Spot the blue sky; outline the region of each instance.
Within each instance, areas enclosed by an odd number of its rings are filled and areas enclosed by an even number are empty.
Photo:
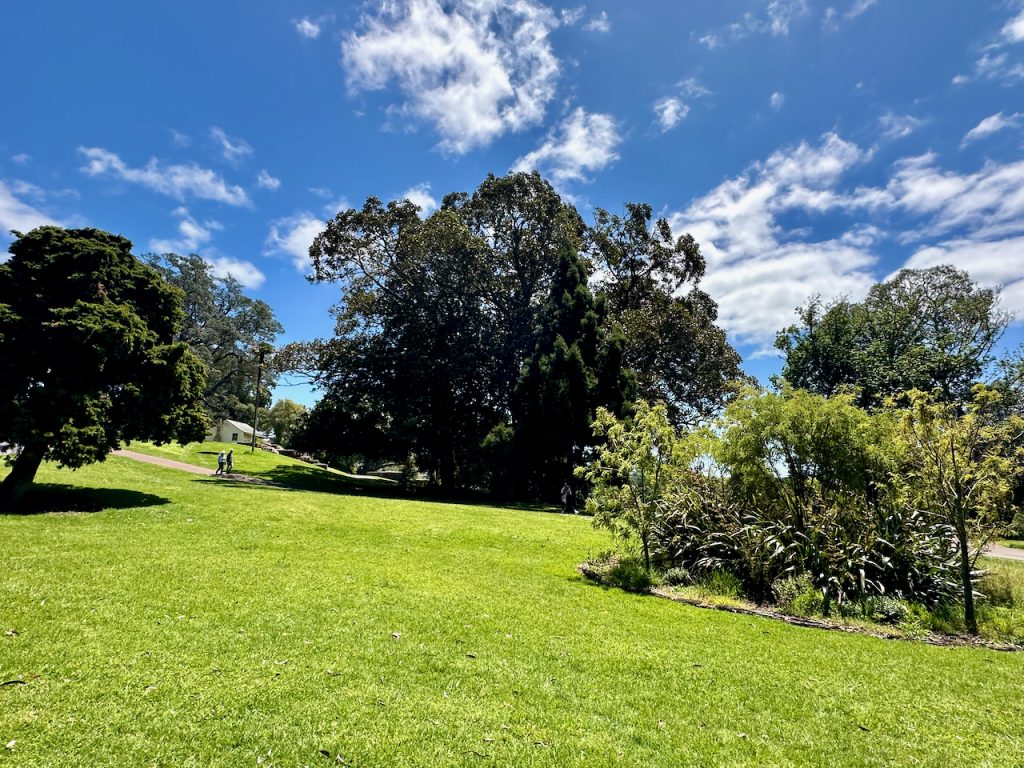
[[[6,3],[0,6],[0,94],[0,246],[9,241],[5,231],[50,223],[104,228],[131,237],[137,251],[197,252],[270,304],[287,330],[283,342],[329,335],[337,287],[309,285],[303,278],[306,248],[327,217],[374,194],[386,200],[407,196],[428,211],[449,191],[472,191],[487,173],[537,167],[589,218],[595,206],[618,212],[626,201],[646,202],[699,240],[709,261],[704,286],[720,303],[720,319],[753,374],[763,377],[778,369],[771,340],[809,295],[862,297],[872,283],[903,267],[953,262],[983,284],[1003,286],[1003,306],[1024,316],[1024,3],[982,0],[672,0],[637,3],[547,3],[540,0],[387,0],[383,2],[58,2]],[[276,393],[311,404],[316,394],[298,385]],[[1010,345],[1024,339],[1019,322],[1006,338]]]

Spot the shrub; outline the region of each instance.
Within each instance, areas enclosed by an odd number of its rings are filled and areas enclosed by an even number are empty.
[[[808,592],[817,592],[812,583],[808,574],[804,573],[797,576],[792,576],[777,580],[773,585],[772,590],[775,600],[775,604],[780,612],[790,614],[795,612],[794,605],[800,596]]]
[[[693,583],[693,578],[689,571],[683,567],[678,566],[667,569],[661,576],[661,582],[667,586],[684,586]]]
[[[727,571],[719,570],[715,570],[706,575],[700,582],[700,585],[708,592],[716,595],[728,597],[740,597],[743,593],[743,586],[740,580],[733,574]]]
[[[606,584],[631,592],[647,592],[651,588],[652,582],[651,577],[641,561],[635,558],[630,557],[619,560],[608,569],[605,576]]]
[[[996,606],[1013,607],[1015,603],[1014,594],[1014,583],[1006,572],[988,572],[978,583],[978,589],[990,605]]]

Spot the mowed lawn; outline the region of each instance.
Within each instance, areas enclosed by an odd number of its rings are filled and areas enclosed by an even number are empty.
[[[881,640],[714,612],[593,586],[576,576],[575,563],[610,543],[583,518],[514,510],[247,487],[114,458],[74,473],[43,467],[39,480],[98,491],[49,490],[50,507],[108,505],[103,511],[0,517],[0,681],[25,681],[0,687],[0,765],[328,766],[347,766],[862,765],[1011,766],[1024,764],[1024,655]]]

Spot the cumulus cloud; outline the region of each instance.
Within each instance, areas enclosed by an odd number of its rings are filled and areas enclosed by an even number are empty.
[[[771,94],[769,101],[770,106],[772,110],[777,112],[781,110],[785,100],[785,96],[782,92],[776,91]]]
[[[320,35],[321,29],[318,24],[306,18],[303,18],[294,23],[295,28],[299,35],[309,39],[315,39]]]
[[[438,204],[436,200],[430,193],[431,184],[424,182],[407,189],[401,196],[419,207],[424,216],[429,215],[432,211],[436,209]]]
[[[258,187],[273,191],[279,188],[281,184],[280,180],[272,175],[264,169],[261,169],[257,178],[257,183]]]
[[[0,179],[0,243],[6,244],[11,241],[9,233],[12,229],[25,233],[37,227],[47,225],[60,225],[58,221],[32,205],[19,198],[15,191]]]
[[[194,164],[178,164],[164,165],[154,157],[144,167],[131,167],[116,154],[100,147],[79,147],[78,151],[88,162],[79,169],[88,176],[109,176],[126,182],[138,184],[157,192],[182,200],[189,196],[221,202],[233,206],[248,206],[250,201],[243,187],[227,184],[221,176],[209,169],[202,168]]]
[[[599,15],[590,20],[584,27],[585,32],[586,31],[601,33],[609,33],[611,30],[611,24],[607,14],[605,11],[601,11]]]
[[[861,231],[843,237],[803,242],[779,224],[779,216],[793,209],[816,211],[842,204],[843,195],[835,188],[844,173],[868,155],[854,144],[830,132],[814,145],[806,142],[778,152],[693,201],[688,208],[669,217],[675,232],[689,231],[700,243],[709,264],[704,286],[719,301],[721,322],[737,341],[757,346],[761,352],[769,351],[776,332],[793,320],[793,310],[814,293],[829,299],[845,295],[857,298],[864,295],[874,280],[871,271],[878,258],[869,250],[872,233]]]
[[[1000,112],[983,119],[964,136],[960,146],[965,146],[970,143],[988,136],[1005,129],[1019,127],[1022,116],[1020,112],[1007,115]]]
[[[221,128],[214,126],[210,132],[212,137],[220,146],[223,157],[228,161],[232,163],[238,163],[243,159],[253,154],[254,150],[244,139],[229,137]]]
[[[224,228],[219,222],[213,220],[199,221],[194,218],[186,207],[180,206],[171,212],[178,220],[178,237],[165,239],[155,238],[149,241],[150,250],[159,254],[169,253],[192,254],[204,250],[203,260],[209,264],[214,275],[221,278],[232,277],[245,287],[252,289],[259,288],[265,280],[265,275],[251,262],[237,259],[221,254],[211,243],[214,233]]]
[[[949,264],[966,271],[984,287],[1001,289],[1001,300],[1003,307],[1014,313],[1018,320],[1024,318],[1024,266],[1020,257],[1024,250],[1024,235],[1005,239],[988,241],[970,238],[952,240],[920,248],[906,262],[904,266],[910,268],[925,268],[943,264]]]
[[[245,288],[254,289],[259,288],[265,281],[265,275],[251,262],[226,256],[213,256],[215,257],[203,259],[210,265],[213,275],[220,278],[232,277]]]
[[[588,181],[586,173],[603,169],[619,158],[616,149],[621,140],[616,123],[609,114],[590,113],[578,106],[547,138],[541,146],[517,160],[514,170],[521,171],[542,170],[557,182]]]
[[[676,87],[678,93],[658,99],[653,105],[657,123],[662,133],[672,129],[688,116],[691,108],[689,102],[711,94],[712,93],[693,76],[678,83]]]
[[[289,257],[296,268],[301,272],[306,272],[310,264],[309,249],[317,235],[323,231],[326,225],[323,220],[308,212],[302,212],[272,221],[265,245],[265,254],[282,254]]]
[[[657,120],[659,126],[662,132],[670,130],[680,123],[689,113],[690,107],[678,97],[671,96],[660,99],[654,103],[653,107]]]
[[[551,48],[549,34],[560,22],[551,10],[533,0],[497,3],[487,0],[396,0],[382,4],[376,14],[362,17],[361,31],[350,34],[342,44],[342,58],[352,92],[383,90],[394,82],[404,99],[392,107],[393,114],[432,123],[441,137],[440,148],[458,155],[487,144],[506,132],[517,131],[540,123],[553,96],[560,65]]]
[[[222,225],[218,222],[211,220],[201,223],[194,219],[186,207],[182,206],[175,209],[171,214],[179,219],[178,226],[178,237],[165,239],[154,238],[150,240],[149,247],[151,251],[158,253],[193,253],[211,241],[214,231],[222,229]]]

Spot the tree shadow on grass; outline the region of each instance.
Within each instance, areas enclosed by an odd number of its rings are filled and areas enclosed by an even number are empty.
[[[170,504],[172,500],[155,495],[129,489],[107,488],[92,488],[51,483],[37,483],[27,490],[16,512],[0,513],[12,515],[26,515],[60,513],[92,513],[107,509],[123,509],[158,506]]]

